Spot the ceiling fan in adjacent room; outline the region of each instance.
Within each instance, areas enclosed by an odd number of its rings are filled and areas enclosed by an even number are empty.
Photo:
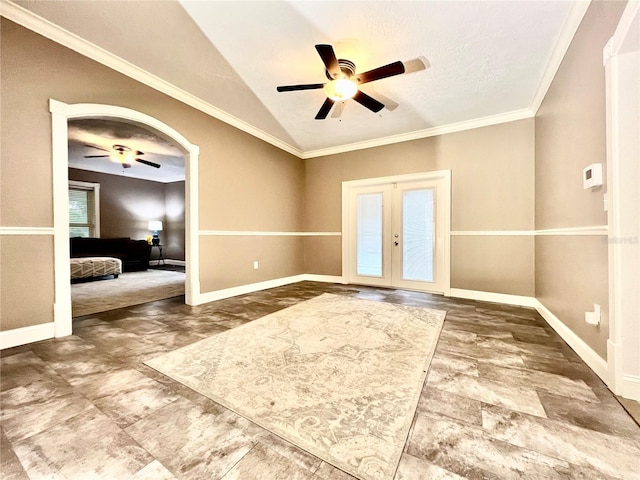
[[[345,101],[351,98],[373,112],[380,112],[386,105],[358,89],[360,85],[393,76],[402,74],[408,71],[403,62],[398,61],[361,73],[356,74],[356,66],[352,61],[344,59],[337,59],[332,45],[319,44],[315,47],[325,66],[325,73],[330,82],[325,83],[305,84],[282,86],[277,87],[278,92],[318,89],[322,88],[327,96],[325,101],[315,117],[316,120],[325,119],[335,103]],[[423,64],[420,69],[427,68]],[[396,106],[395,102],[389,101]]]
[[[145,159],[136,158],[145,154],[145,153],[138,150],[134,150],[126,146],[117,144],[112,146],[111,151],[94,145],[84,145],[88,147],[107,152],[110,154],[96,155],[85,155],[84,158],[109,158],[113,161],[121,164],[123,168],[132,168],[132,161],[138,162],[142,164],[156,168],[161,168],[160,164]]]

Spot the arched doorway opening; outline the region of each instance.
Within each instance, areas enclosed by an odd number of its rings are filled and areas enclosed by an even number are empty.
[[[198,219],[198,165],[199,147],[190,143],[185,137],[168,125],[148,115],[126,108],[108,105],[92,104],[68,104],[50,99],[50,111],[52,115],[52,160],[53,182],[55,279],[54,311],[55,336],[60,337],[72,334],[72,322],[69,253],[68,166],[68,121],[73,119],[90,118],[108,118],[146,126],[168,137],[183,151],[185,159],[185,252],[186,276],[185,289],[186,303],[190,305],[197,304],[200,295],[199,280]]]

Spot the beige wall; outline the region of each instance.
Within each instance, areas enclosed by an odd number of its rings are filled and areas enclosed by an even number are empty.
[[[534,120],[530,119],[370,149],[306,160],[305,217],[305,229],[309,231],[341,231],[341,186],[343,181],[448,169],[452,169],[452,231],[534,230]],[[452,245],[452,287],[501,293],[534,296],[533,241],[516,237],[475,237],[456,238]],[[307,241],[305,255],[305,268],[308,273],[341,274],[340,241],[326,238]],[[322,261],[329,258],[331,269]],[[464,265],[473,265],[473,272]]]
[[[162,242],[165,246],[164,253],[165,258],[175,260],[185,261],[185,192],[186,185],[184,181],[164,183],[164,198],[165,202],[164,219],[166,225],[162,238]]]
[[[159,220],[163,222],[163,231],[158,233],[164,246],[163,253],[166,259],[185,260],[185,181],[166,183],[69,168],[69,179],[100,184],[100,236],[104,238],[125,237],[136,239],[144,239],[153,232],[148,231],[148,220]],[[152,259],[158,258],[158,250],[152,249]]]
[[[51,227],[53,222],[52,201],[51,121],[48,105],[50,97],[66,103],[97,103],[121,106],[143,112],[169,125],[200,148],[199,180],[200,228],[210,230],[237,230],[298,231],[302,229],[302,211],[304,180],[304,163],[297,158],[42,37],[3,18],[1,26],[1,132],[2,138],[0,192],[0,226]],[[221,242],[204,241],[200,268],[203,292],[253,282],[256,274],[251,267],[257,250],[263,252],[262,266],[281,262],[287,268],[258,270],[261,279],[279,278],[283,269],[289,274],[303,274],[300,248],[292,248],[289,237],[255,238],[250,242],[228,238]],[[43,261],[33,264],[33,259],[14,247],[17,238],[3,237],[0,258],[2,269],[3,325],[24,326],[52,321],[53,275],[53,258],[51,248],[39,252],[50,252]],[[27,290],[22,283],[32,283],[32,266],[38,270],[38,287]],[[10,303],[10,309],[4,306],[5,299],[21,299],[29,292],[29,302]],[[233,255],[206,251],[208,247],[227,249],[233,245]],[[48,235],[33,241],[52,243]]]
[[[53,301],[54,297],[53,284],[53,240],[51,236],[40,235],[36,236],[14,235],[0,236],[0,331],[4,331],[27,326],[45,323],[51,319],[53,312]]]
[[[613,33],[626,3],[594,1],[590,6],[556,75],[536,117],[536,229],[552,229],[607,225],[607,217],[603,207],[604,188],[594,191],[582,190],[582,171],[588,164],[606,162],[605,72],[602,61],[602,49]],[[606,359],[606,342],[608,335],[607,242],[604,236],[583,237],[570,235],[554,237],[540,237],[536,239],[536,295],[546,307],[601,356]],[[593,304],[600,304],[603,310],[603,323],[598,327],[585,325],[584,312],[593,310]]]
[[[204,236],[200,238],[201,264],[208,266],[201,274],[201,287],[204,292],[298,275],[303,272],[303,238],[292,236]],[[230,263],[234,265],[235,269],[221,269],[216,266]],[[257,270],[253,268],[254,261],[258,261],[259,266]]]

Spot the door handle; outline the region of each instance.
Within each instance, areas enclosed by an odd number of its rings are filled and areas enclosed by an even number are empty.
[[[397,246],[399,245],[399,242],[398,241],[394,241],[394,245]]]

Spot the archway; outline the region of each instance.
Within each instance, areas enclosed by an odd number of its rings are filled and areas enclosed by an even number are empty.
[[[54,314],[55,338],[72,334],[72,324],[68,228],[69,222],[68,199],[68,120],[73,119],[102,117],[131,122],[147,126],[169,137],[185,152],[185,250],[186,276],[185,289],[186,303],[190,305],[197,304],[200,295],[199,276],[198,211],[198,167],[199,147],[192,144],[176,130],[151,116],[127,108],[108,105],[92,104],[67,104],[51,99],[49,108],[52,115],[52,153],[54,232],[54,286]]]

